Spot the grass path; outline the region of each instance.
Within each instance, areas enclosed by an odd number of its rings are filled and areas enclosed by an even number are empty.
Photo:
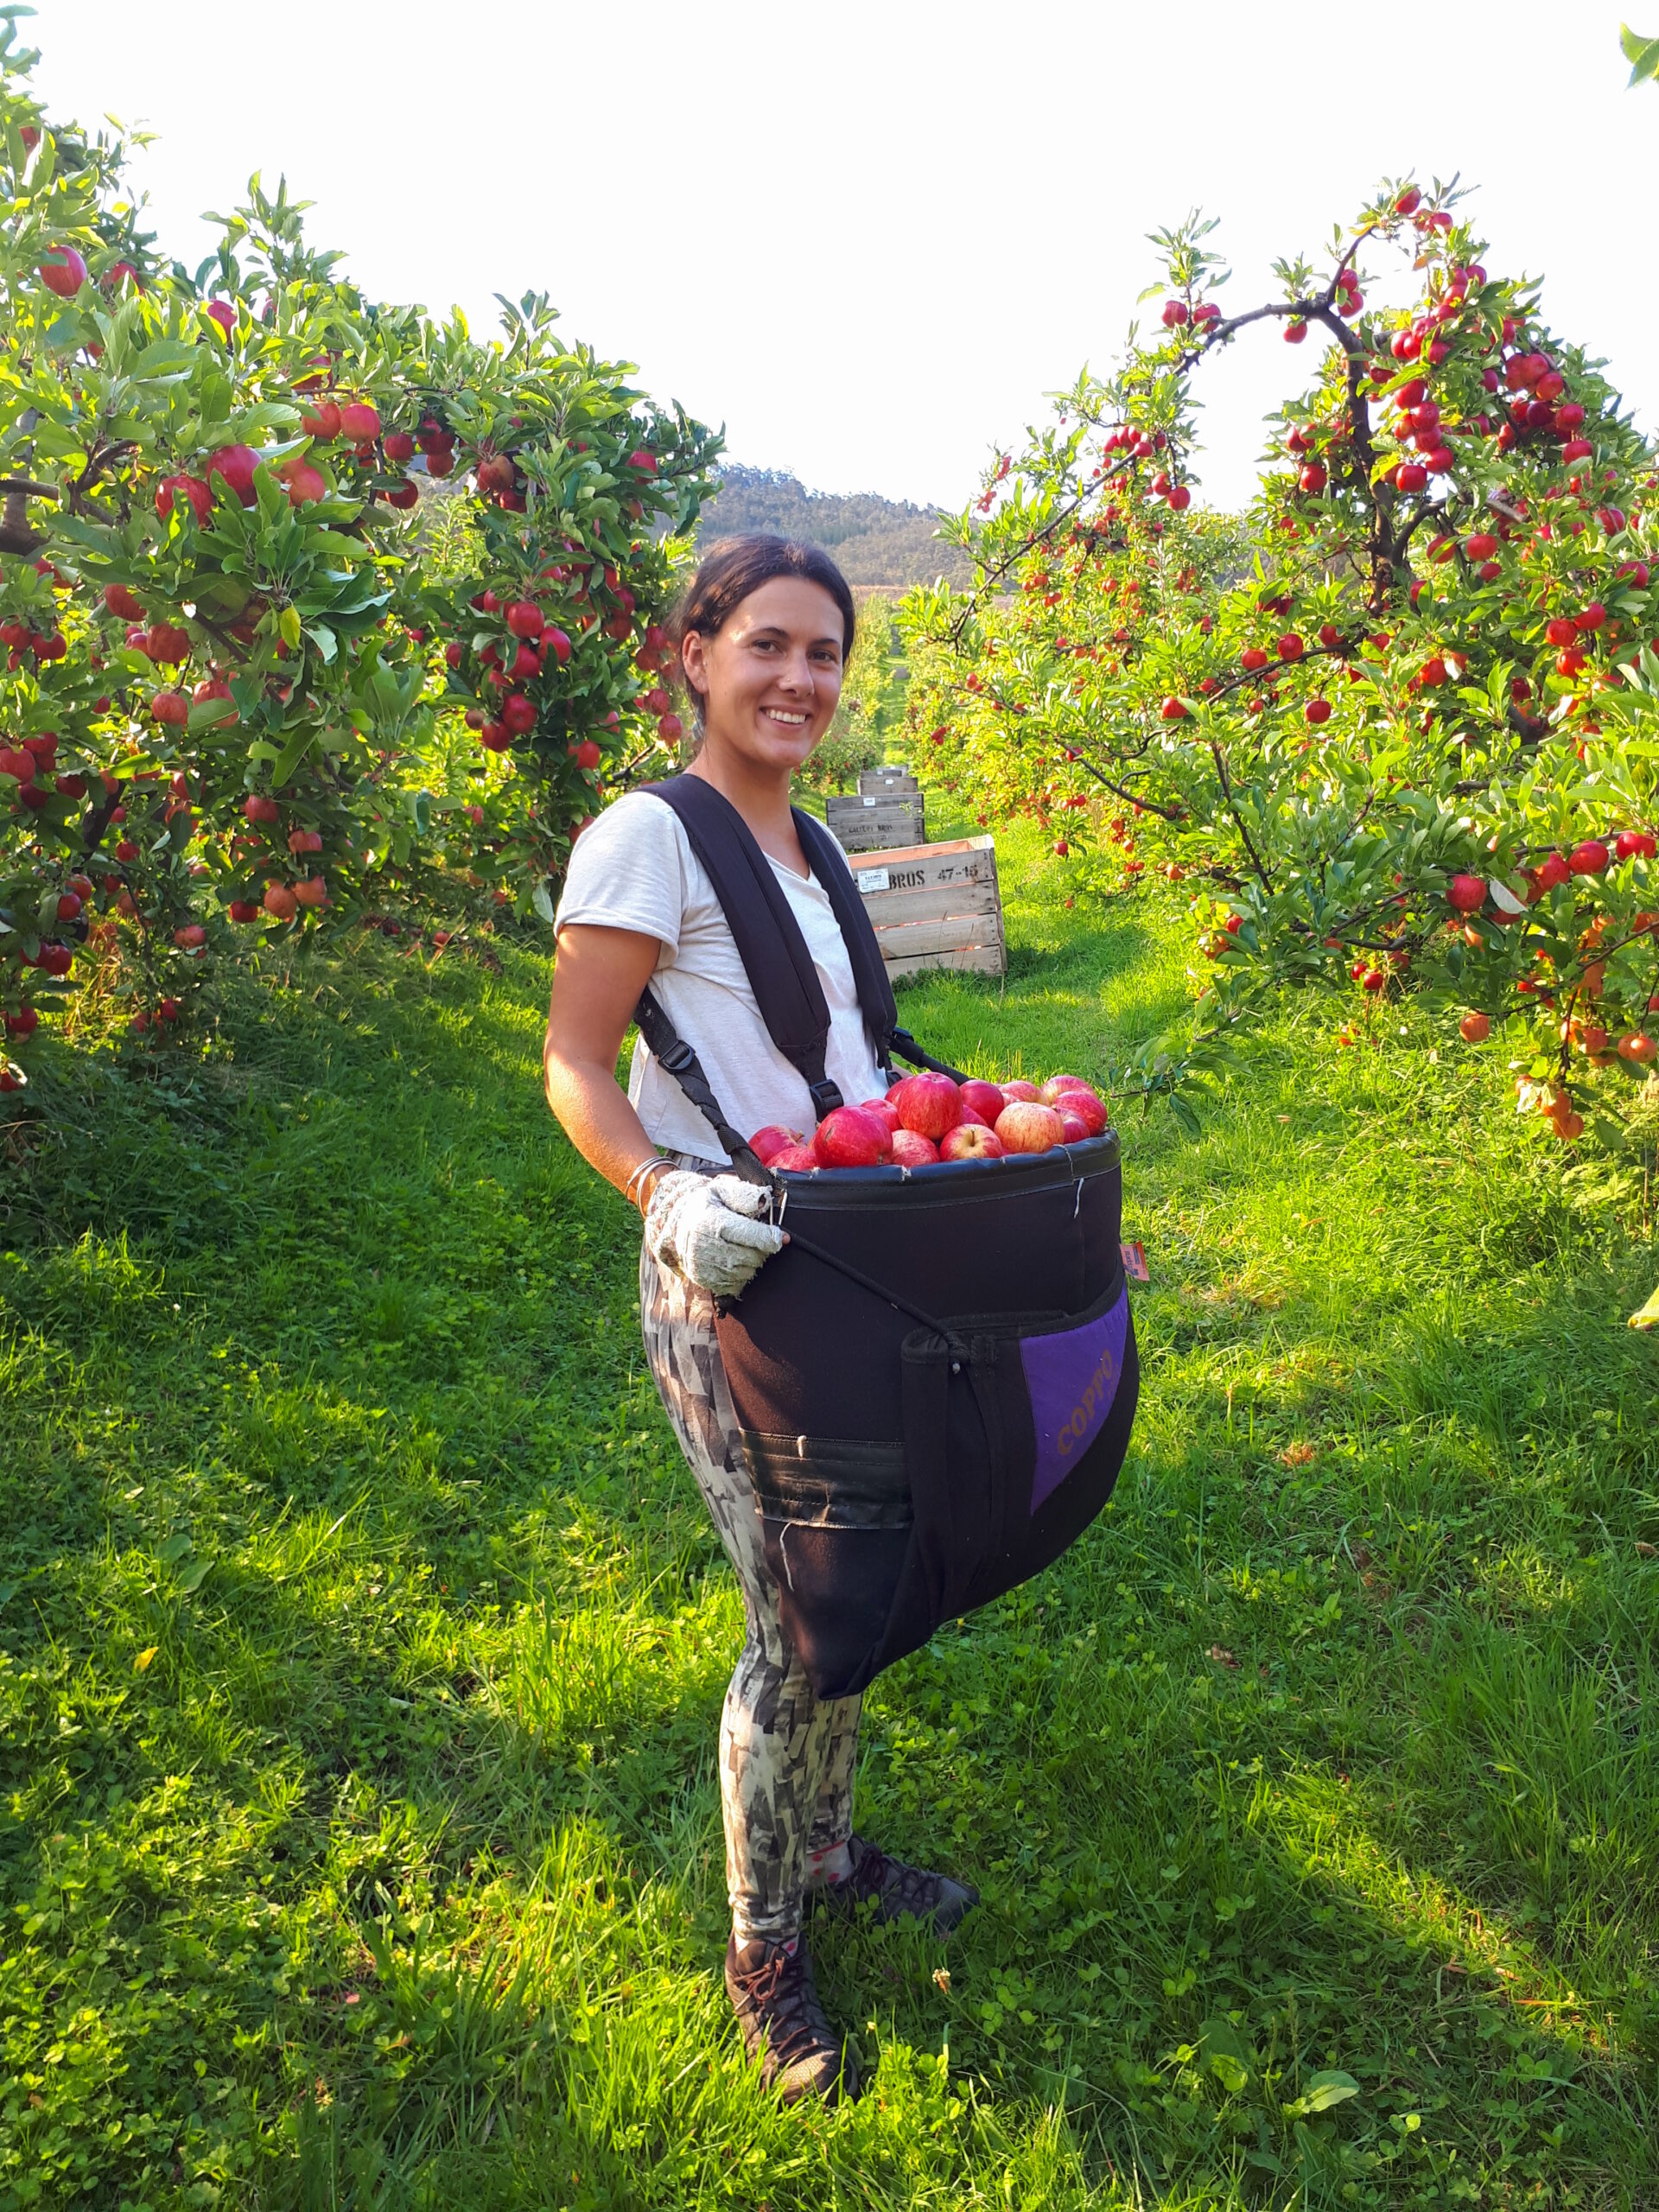
[[[828,2003],[856,2027],[875,2085],[850,2112],[780,2115],[740,2064],[718,1981],[724,1922],[712,1746],[741,1608],[641,1366],[627,1217],[560,1140],[537,1093],[543,964],[421,967],[379,947],[233,1005],[204,1062],[139,1097],[83,1064],[41,1084],[64,1128],[47,1185],[0,1167],[0,2212],[24,2207],[947,2207],[1659,2204],[1659,1459],[1653,1441],[1659,1348],[1622,1325],[1657,1271],[1629,1194],[1593,1167],[1562,1179],[1501,1114],[1495,1071],[1384,1048],[1351,1055],[1293,1018],[1262,1036],[1190,1146],[1162,1122],[1127,1125],[1128,1216],[1154,1271],[1136,1305],[1147,1375],[1135,1450],[1112,1508],[1057,1571],[893,1671],[868,1700],[860,1825],[898,1850],[973,1871],[987,1902],[945,1953],[908,1931],[825,1931],[816,1946]],[[1179,1006],[1183,932],[1150,909],[1065,912],[1017,838],[1003,852],[1014,963],[1007,989],[942,978],[906,996],[906,1018],[938,1049],[995,1072],[1101,1065]]]

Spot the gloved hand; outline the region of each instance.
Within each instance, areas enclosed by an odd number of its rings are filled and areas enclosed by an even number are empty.
[[[710,1177],[689,1170],[671,1170],[656,1180],[645,1213],[645,1242],[655,1260],[717,1298],[737,1297],[763,1264],[785,1241],[783,1232],[762,1217],[769,1209],[770,1194],[764,1187],[730,1173]]]

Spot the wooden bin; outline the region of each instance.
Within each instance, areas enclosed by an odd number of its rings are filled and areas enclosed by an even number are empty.
[[[1006,951],[993,838],[986,836],[877,852],[849,860],[881,948],[888,974],[893,978],[938,969],[1002,976],[1006,971]]]
[[[830,796],[826,802],[826,823],[845,852],[851,853],[919,845],[925,841],[925,800],[918,792],[861,796]]]
[[[885,765],[860,772],[857,781],[858,793],[861,796],[880,796],[887,794],[916,794],[920,787],[916,779],[906,767],[899,765]]]

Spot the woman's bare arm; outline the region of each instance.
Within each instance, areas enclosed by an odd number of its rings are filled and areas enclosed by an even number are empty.
[[[548,1103],[571,1141],[587,1160],[620,1190],[626,1187],[635,1167],[658,1155],[615,1076],[618,1054],[638,1000],[654,971],[662,949],[657,938],[636,931],[577,924],[560,931],[543,1053],[544,1081]],[[641,1205],[654,1178],[647,1171],[631,1193]]]

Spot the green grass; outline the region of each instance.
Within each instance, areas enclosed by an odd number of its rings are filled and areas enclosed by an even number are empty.
[[[986,1903],[944,1952],[908,1930],[823,1932],[814,1943],[828,2004],[855,2029],[874,2084],[850,2111],[781,2113],[742,2067],[719,1983],[724,1925],[714,1742],[741,1607],[654,1398],[637,1341],[630,1218],[553,1129],[537,1089],[545,963],[420,966],[380,945],[230,1002],[207,1053],[153,1085],[115,1083],[96,1061],[48,1068],[40,1090],[59,1127],[40,1171],[0,1169],[0,2206],[537,2207],[1610,2206],[1659,2204],[1659,1673],[1655,1343],[1623,1325],[1659,1271],[1637,1203],[1613,1177],[1541,1157],[1503,1109],[1501,1070],[1388,1044],[1356,1054],[1295,1012],[1262,1036],[1189,1146],[1164,1122],[1126,1125],[1128,1219],[1154,1270],[1136,1304],[1146,1379],[1133,1453],[1111,1508],[1056,1571],[885,1676],[868,1702],[859,1822],[893,1848],[972,1872]],[[935,1048],[994,1071],[1099,1066],[1181,1006],[1183,929],[1153,907],[1065,910],[1031,848],[1003,852],[1013,954],[1007,988],[945,978],[906,995],[906,1019]]]

